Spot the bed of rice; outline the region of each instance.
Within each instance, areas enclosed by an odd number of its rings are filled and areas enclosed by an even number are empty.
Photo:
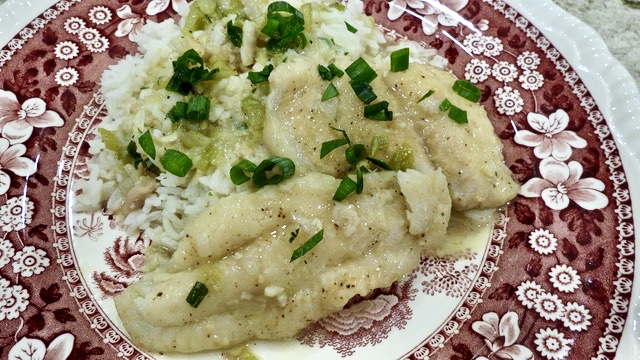
[[[89,163],[90,179],[76,183],[77,195],[73,210],[79,212],[95,211],[106,208],[107,212],[123,214],[123,222],[129,231],[142,231],[144,237],[156,245],[175,250],[177,242],[183,237],[186,224],[197,214],[223,197],[235,192],[250,189],[248,185],[234,186],[229,177],[229,168],[243,158],[258,162],[270,155],[260,143],[252,146],[239,142],[225,152],[224,160],[204,171],[191,171],[188,176],[182,178],[163,172],[155,180],[157,187],[145,197],[141,207],[132,210],[121,208],[126,191],[140,182],[141,172],[130,163],[125,163],[107,149],[99,134],[90,143],[90,152],[93,156]],[[98,126],[123,136],[139,134],[149,128],[157,147],[169,147],[177,140],[173,130],[173,123],[165,116],[175,103],[184,99],[182,95],[169,92],[157,84],[169,79],[173,72],[172,61],[191,48],[196,49],[204,58],[225,55],[230,62],[245,61],[227,41],[225,24],[236,17],[232,13],[207,30],[193,33],[192,37],[183,35],[179,25],[170,19],[161,23],[150,22],[132,39],[138,44],[139,53],[128,56],[104,72],[101,83],[108,114]],[[362,55],[375,62],[386,62],[390,52],[401,47],[411,47],[411,61],[429,62],[444,67],[444,60],[436,55],[433,50],[423,48],[413,42],[388,43],[382,31],[363,13],[362,1],[350,0],[343,10],[324,6],[322,11],[314,10],[312,22],[304,25],[309,39],[333,39],[331,52],[317,43],[304,49],[317,58],[318,64],[327,64],[339,54],[354,59]],[[252,93],[253,88],[245,71],[214,82],[206,92],[211,99],[210,121],[223,127],[242,116],[241,101]],[[259,71],[272,60],[264,56],[257,56],[252,64],[245,68],[249,71]],[[345,25],[345,20],[359,30],[357,34],[350,33]],[[306,1],[296,1],[289,2],[298,8]],[[251,54],[254,49],[241,49]],[[327,3],[319,0],[318,4]]]

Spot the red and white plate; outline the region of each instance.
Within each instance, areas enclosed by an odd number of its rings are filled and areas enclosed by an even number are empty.
[[[394,37],[407,37],[439,51],[456,75],[476,83],[485,93],[481,101],[493,120],[496,133],[504,144],[506,160],[523,190],[502,214],[476,251],[425,258],[418,270],[401,282],[353,302],[345,310],[315,323],[297,338],[283,342],[251,344],[260,359],[306,358],[403,359],[628,359],[640,357],[640,346],[633,325],[639,320],[635,252],[637,240],[634,223],[640,202],[639,125],[640,99],[636,84],[609,52],[595,32],[548,1],[450,0],[365,0],[365,11]],[[111,299],[140,276],[142,241],[123,232],[121,225],[105,214],[77,214],[72,211],[74,181],[87,178],[88,142],[105,110],[98,83],[103,69],[137,50],[128,37],[145,23],[175,17],[174,8],[185,0],[99,0],[39,1],[8,0],[0,6],[0,358],[19,359],[216,358],[210,354],[175,356],[148,354],[131,344],[119,322]]]

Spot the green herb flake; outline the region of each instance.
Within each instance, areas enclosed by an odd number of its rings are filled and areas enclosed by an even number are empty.
[[[210,99],[205,96],[198,95],[190,98],[187,106],[186,113],[186,119],[196,121],[206,120],[209,118],[210,104]]]
[[[369,84],[363,81],[357,80],[350,80],[350,84],[352,88],[358,97],[363,103],[368,104],[374,101],[377,97],[372,88]]]
[[[353,26],[347,22],[345,20],[345,24],[348,31],[354,34],[358,32],[358,29]]]
[[[435,93],[434,90],[430,90],[422,96],[422,97],[416,102],[419,103],[423,101],[431,96]]]
[[[261,30],[261,33],[269,37],[266,46],[267,50],[277,52],[283,52],[290,48],[304,48],[307,43],[307,39],[303,32],[305,23],[303,14],[297,9],[285,1],[277,1],[270,4],[267,9],[267,21],[265,25]]]
[[[296,239],[299,234],[300,230],[300,228],[297,229],[290,233],[289,243],[291,243]]]
[[[370,157],[365,158],[374,165],[384,170],[392,170],[392,168],[387,164],[384,161]]]
[[[227,28],[227,38],[233,45],[237,47],[241,47],[242,44],[243,30],[241,27],[235,26],[231,20],[227,23],[226,30]]]
[[[318,71],[319,74],[322,79],[329,81],[331,81],[335,76],[332,71],[328,68],[322,65],[318,65],[317,67]]]
[[[453,120],[457,123],[462,124],[468,123],[467,112],[457,107],[452,105],[448,113],[448,117]]]
[[[469,81],[467,80],[460,79],[455,81],[452,87],[453,91],[462,97],[472,102],[477,102],[481,99],[482,95],[482,90]]]
[[[361,166],[356,169],[356,194],[361,194],[363,190],[364,184],[364,179],[363,174],[368,171],[365,166]]]
[[[185,95],[189,94],[194,89],[194,85],[200,82],[214,79],[212,76],[220,70],[218,68],[211,70],[205,68],[203,59],[194,49],[190,49],[181,55],[178,59],[173,62],[173,67],[174,73],[170,79],[166,87],[168,91],[176,92]]]
[[[178,122],[183,119],[187,117],[187,113],[188,103],[180,101],[173,106],[167,114],[167,117],[173,122]]]
[[[378,75],[362,57],[360,57],[357,59],[344,70],[350,78],[354,81],[360,81],[368,84],[375,79]]]
[[[197,309],[209,292],[207,287],[203,282],[196,281],[189,293],[186,299],[186,301],[190,306]]]
[[[340,183],[333,196],[333,200],[340,202],[352,193],[356,191],[357,187],[357,183],[347,176],[347,177],[343,178]]]
[[[251,82],[253,85],[268,81],[271,72],[273,71],[274,67],[272,64],[268,64],[268,65],[264,67],[261,71],[255,72],[249,72],[248,74],[248,78]]]
[[[138,143],[139,143],[142,149],[147,155],[149,158],[154,159],[156,158],[156,149],[151,135],[150,130],[147,129],[138,139]]]
[[[390,55],[390,72],[401,72],[407,70],[409,66],[409,47],[393,51]]]
[[[372,104],[365,106],[364,111],[364,117],[371,120],[384,121],[391,121],[393,118],[393,112],[388,110],[389,103],[386,101],[380,101],[380,102]]]
[[[337,67],[334,63],[332,63],[327,66],[327,67],[331,72],[334,76],[341,77],[344,75],[344,71],[343,71]]]
[[[230,177],[232,181],[235,185],[240,185],[252,179],[247,175],[247,173],[251,174],[256,170],[257,166],[252,162],[248,160],[242,160],[241,162],[233,166],[230,170]]]
[[[336,139],[328,141],[322,143],[321,147],[320,158],[322,159],[332,151],[339,147],[345,145],[350,144],[350,140],[345,130],[335,128],[331,128],[334,130],[339,132],[343,135],[343,139]]]
[[[336,88],[333,83],[329,83],[322,96],[321,101],[326,101],[330,99],[338,96],[339,94],[338,90]]]
[[[443,112],[447,112],[453,105],[452,104],[448,99],[444,99],[439,106],[439,110]]]
[[[256,168],[253,174],[252,179],[253,183],[258,187],[262,187],[266,185],[271,185],[279,183],[292,176],[295,171],[295,164],[289,158],[281,157],[272,157],[262,161]]]
[[[310,238],[302,245],[293,251],[290,261],[291,263],[304,255],[312,249],[323,239],[324,229],[322,229]]]
[[[161,164],[167,172],[179,177],[184,177],[189,171],[192,168],[193,164],[192,160],[185,154],[177,150],[173,149],[167,149],[160,159]]]
[[[351,165],[356,164],[362,160],[366,159],[366,150],[364,145],[362,144],[354,144],[346,149],[345,154],[348,163],[353,164]]]

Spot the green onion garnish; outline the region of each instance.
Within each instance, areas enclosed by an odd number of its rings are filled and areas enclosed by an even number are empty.
[[[233,25],[232,21],[230,20],[227,24],[227,38],[233,45],[237,47],[241,47],[242,43],[243,29],[240,27]]]
[[[343,71],[337,67],[334,63],[332,63],[327,66],[327,67],[331,72],[334,75],[338,77],[342,77],[344,73],[344,71]]]
[[[333,83],[329,83],[322,96],[321,101],[325,101],[330,99],[339,95],[339,94]]]
[[[266,45],[267,50],[279,52],[282,52],[289,48],[293,48],[297,47],[304,48],[307,42],[306,36],[303,34],[304,28],[304,17],[302,13],[290,4],[284,1],[277,1],[270,4],[267,9],[267,21],[265,25],[261,30],[262,33],[270,38]]]
[[[320,157],[321,159],[335,149],[346,144],[350,144],[350,140],[345,130],[335,128],[331,128],[339,132],[343,135],[343,139],[336,139],[325,142],[322,143],[321,148]]]
[[[419,103],[428,98],[434,94],[434,90],[430,90],[418,100],[417,103]]]
[[[268,81],[269,76],[271,72],[272,72],[274,68],[272,64],[268,64],[268,65],[264,67],[261,71],[255,72],[249,72],[248,74],[248,78],[251,82],[251,83],[255,85],[256,84]]]
[[[317,66],[320,77],[325,80],[330,81],[335,77],[335,76],[331,70],[326,67],[322,65],[319,65]]]
[[[479,88],[469,81],[460,79],[455,81],[454,85],[452,87],[453,91],[462,97],[470,101],[474,102],[478,102],[482,96],[482,92]]]
[[[252,179],[253,183],[258,187],[262,187],[268,185],[276,184],[292,176],[295,171],[295,165],[292,160],[282,157],[272,157],[262,161],[256,168],[253,174]],[[273,171],[278,167],[279,171]]]
[[[391,121],[393,118],[393,112],[388,110],[389,103],[386,101],[381,101],[377,103],[365,106],[364,110],[364,114],[365,118],[373,120],[384,121]]]
[[[322,229],[314,235],[309,239],[302,245],[293,251],[290,261],[291,262],[299,258],[308,252],[313,248],[323,239],[323,235],[324,229]]]
[[[345,69],[345,71],[350,78],[354,81],[361,81],[368,84],[375,79],[378,75],[369,65],[364,59],[360,57]]]
[[[460,124],[468,123],[467,112],[453,105],[452,105],[448,113],[448,117],[456,122]]]
[[[345,21],[345,24],[349,32],[356,34],[358,30],[350,24],[349,23]]]
[[[151,135],[150,130],[147,129],[138,139],[138,143],[139,143],[142,149],[151,159],[155,159],[156,155],[156,149]]]
[[[299,234],[300,228],[297,229],[290,233],[289,243],[291,243],[296,239]]]
[[[177,150],[171,149],[167,149],[160,159],[160,162],[166,171],[176,176],[180,177],[184,177],[192,167],[193,165],[192,160],[185,154]]]
[[[366,159],[366,150],[364,145],[362,144],[356,144],[352,146],[351,146],[346,149],[345,154],[347,161],[351,164],[356,164],[362,160]]]
[[[190,98],[188,104],[186,112],[186,119],[191,120],[197,121],[204,120],[208,119],[209,115],[210,107],[210,99],[205,96],[198,95]]]
[[[197,308],[205,298],[209,291],[205,284],[198,281],[196,281],[189,293],[186,299],[187,303],[194,308]]]
[[[371,157],[368,157],[365,159],[384,170],[391,170],[391,168],[389,165],[382,161]]]
[[[407,70],[409,65],[409,47],[403,48],[395,51],[390,54],[390,72],[399,72]]]
[[[448,99],[444,99],[439,106],[439,110],[443,112],[445,112],[449,110],[453,105],[452,104]]]
[[[133,159],[135,168],[137,169],[138,165],[143,162],[143,160],[141,154],[137,152],[137,147],[136,143],[132,140],[133,141],[130,141],[127,147],[127,152],[132,158]]]
[[[173,122],[177,122],[187,117],[187,111],[188,105],[186,102],[178,101],[167,114],[167,117]]]
[[[361,194],[363,190],[364,181],[363,180],[363,173],[367,171],[368,171],[365,166],[361,166],[356,169],[356,194]]]
[[[249,160],[244,160],[239,163],[233,166],[230,170],[230,177],[232,181],[235,185],[240,185],[252,179],[245,173],[252,173],[256,170],[257,166]]]
[[[213,75],[220,70],[218,69],[209,70],[204,67],[204,62],[201,56],[194,50],[190,49],[180,56],[177,60],[173,62],[173,68],[174,72],[166,87],[167,91],[177,92],[181,94],[186,95],[193,90],[194,85],[199,82],[213,79]]]
[[[357,183],[347,176],[341,180],[341,181],[336,191],[333,196],[333,200],[337,201],[339,202],[343,200],[357,189]]]
[[[350,84],[352,88],[358,97],[363,103],[368,104],[377,98],[377,96],[374,92],[371,86],[367,82],[351,80]]]

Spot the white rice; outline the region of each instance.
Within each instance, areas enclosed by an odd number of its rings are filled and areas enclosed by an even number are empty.
[[[165,91],[163,85],[173,74],[172,62],[187,50],[193,48],[205,58],[213,53],[227,54],[234,67],[239,69],[256,50],[249,48],[241,49],[241,56],[227,43],[225,24],[237,16],[230,14],[209,30],[194,33],[192,39],[185,37],[178,24],[169,19],[161,23],[148,22],[133,39],[138,45],[139,53],[127,56],[104,72],[101,84],[108,115],[99,126],[127,138],[150,129],[157,148],[169,147],[178,140],[172,124],[166,115],[176,102],[185,99],[182,95]],[[78,195],[74,205],[75,211],[95,211],[105,207],[108,212],[125,214],[123,222],[129,231],[142,231],[145,238],[153,240],[154,244],[173,249],[183,236],[186,224],[195,216],[224,196],[247,189],[246,185],[234,186],[228,175],[231,166],[244,158],[257,162],[271,155],[261,146],[248,148],[238,144],[216,168],[206,173],[192,171],[187,177],[182,178],[163,172],[155,179],[157,187],[136,210],[122,209],[126,189],[130,189],[139,179],[142,173],[131,164],[125,164],[112,152],[106,150],[99,133],[95,140],[89,142],[92,158],[89,164],[90,179],[76,183]],[[388,62],[388,54],[398,48],[410,46],[412,61],[443,65],[442,59],[433,50],[423,48],[413,42],[402,41],[389,46],[383,33],[363,11],[362,1],[352,0],[347,2],[344,10],[315,6],[311,23],[305,25],[305,34],[314,39],[334,39],[332,52],[317,43],[305,49],[321,63],[329,64],[337,54],[349,54],[341,61],[347,65],[361,55],[381,64]],[[242,73],[214,82],[213,88],[205,90],[211,99],[210,121],[220,124],[230,123],[241,116],[241,101],[251,94],[252,86],[246,76],[248,70],[260,70],[270,62],[268,58],[258,55],[251,67]],[[345,21],[359,30],[356,34],[348,32]],[[298,0],[289,2],[299,9],[304,1]],[[263,24],[255,24],[257,33]],[[210,69],[216,64],[204,64]]]

